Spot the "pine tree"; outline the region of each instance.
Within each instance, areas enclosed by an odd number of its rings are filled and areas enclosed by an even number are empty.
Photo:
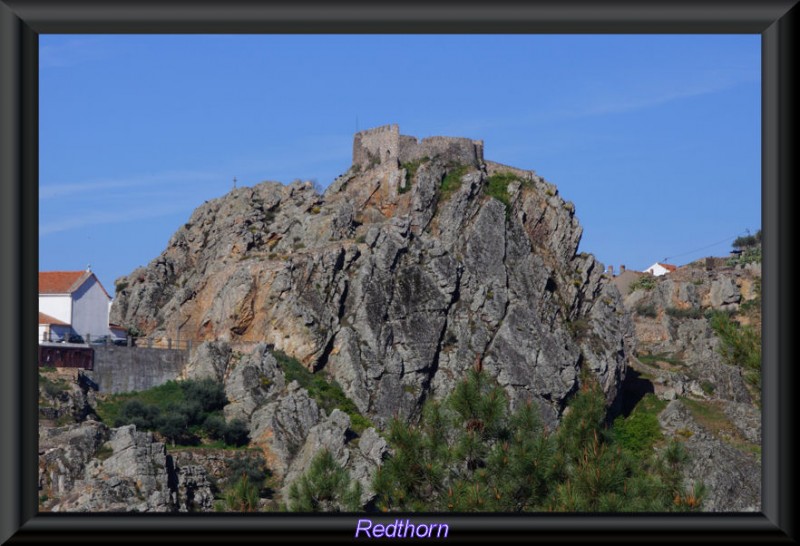
[[[599,387],[586,377],[579,392],[573,399],[556,433],[548,433],[540,423],[538,408],[530,402],[521,405],[512,413],[503,390],[483,372],[473,370],[444,402],[429,401],[418,424],[409,425],[396,419],[390,424],[388,438],[393,454],[376,473],[373,485],[380,510],[423,511],[563,511],[592,512],[698,510],[703,492],[702,487],[684,491],[682,473],[687,454],[681,445],[673,441],[659,452],[630,451],[615,442],[615,435],[607,429],[605,398]]]
[[[328,450],[323,450],[313,459],[308,471],[290,485],[288,509],[292,511],[311,512],[321,512],[358,511],[361,507],[360,499],[362,491],[359,482],[350,479],[349,473],[336,461]]]

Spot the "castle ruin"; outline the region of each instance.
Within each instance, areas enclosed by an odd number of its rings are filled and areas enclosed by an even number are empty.
[[[366,168],[392,160],[403,163],[429,157],[440,156],[451,162],[459,164],[476,164],[483,163],[483,141],[459,137],[447,137],[437,136],[425,138],[420,141],[415,137],[400,134],[398,124],[391,124],[370,129],[356,133],[354,137],[353,150],[353,164],[361,168]]]

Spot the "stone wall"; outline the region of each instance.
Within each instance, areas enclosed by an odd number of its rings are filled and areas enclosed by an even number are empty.
[[[392,124],[378,127],[356,133],[354,137],[353,152],[353,164],[363,168],[368,167],[373,164],[379,163],[391,158],[397,159],[399,154],[400,142],[399,128],[397,124]]]
[[[490,176],[501,173],[510,173],[515,175],[524,180],[531,181],[537,180],[539,178],[535,175],[534,171],[521,169],[514,167],[491,161],[486,161],[486,170],[488,175]]]
[[[425,138],[421,141],[412,136],[400,135],[398,124],[391,124],[355,133],[353,148],[353,164],[362,168],[366,168],[390,160],[398,161],[402,163],[428,157],[439,156],[448,161],[458,164],[477,164],[483,162],[483,141],[465,138],[436,136]]]
[[[177,379],[187,362],[187,350],[154,349],[138,347],[101,346],[95,348],[94,361],[94,370],[84,372],[87,377],[96,383],[100,392],[115,393],[144,390],[160,385],[170,380]]]

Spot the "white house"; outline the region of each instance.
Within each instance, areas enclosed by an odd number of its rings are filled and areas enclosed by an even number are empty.
[[[656,262],[644,271],[645,273],[649,273],[655,276],[661,276],[676,270],[677,266],[674,265]]]
[[[63,271],[39,272],[39,340],[62,340],[65,334],[74,333],[86,339],[87,335],[93,338],[109,335],[109,305],[110,297],[95,275],[88,268],[84,271]]]

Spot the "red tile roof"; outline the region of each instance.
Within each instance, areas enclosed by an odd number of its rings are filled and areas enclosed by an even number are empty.
[[[49,272],[39,272],[39,293],[46,294],[62,294],[74,292],[91,273],[86,271],[53,271]]]
[[[669,264],[662,263],[658,263],[658,265],[660,265],[664,268],[671,272],[676,270],[677,268],[677,266]]]
[[[39,272],[38,282],[39,284],[39,294],[71,294],[80,288],[88,278],[94,277],[97,283],[110,299],[108,293],[94,274],[90,271],[52,271],[48,272]]]
[[[67,326],[70,325],[62,321],[44,313],[39,312],[39,324],[58,325],[62,325]]]

